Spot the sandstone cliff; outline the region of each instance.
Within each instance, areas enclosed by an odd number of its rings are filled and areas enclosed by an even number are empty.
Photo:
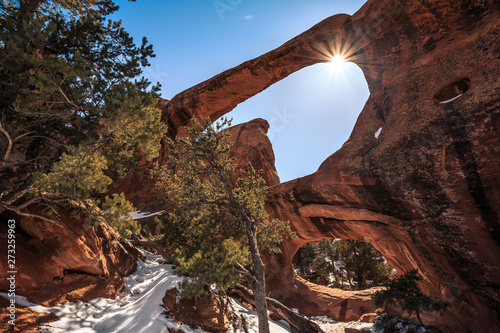
[[[85,230],[83,226],[85,218],[79,214],[60,210],[58,218],[58,225],[34,218],[19,216],[12,214],[6,217],[16,221],[16,253],[15,257],[16,271],[15,293],[26,297],[32,302],[49,306],[68,301],[88,300],[97,297],[114,297],[120,292],[124,285],[121,276],[129,275],[135,271],[138,257],[142,256],[129,242],[119,242],[119,237],[109,226],[101,225]],[[0,283],[0,290],[9,290],[9,282],[6,277],[8,269],[6,260],[1,260],[0,265],[2,276]],[[7,224],[3,222],[0,226],[0,233],[7,235]]]

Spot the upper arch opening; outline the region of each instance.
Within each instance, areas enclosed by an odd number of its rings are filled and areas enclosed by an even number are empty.
[[[325,159],[340,148],[349,137],[356,121],[369,95],[368,84],[361,69],[353,62],[337,63],[326,62],[316,64],[301,70],[274,84],[265,90],[240,104],[224,117],[233,118],[233,125],[243,123],[256,118],[266,119],[270,125],[268,135],[272,144],[276,159],[276,168],[282,182],[305,176],[315,172]]]

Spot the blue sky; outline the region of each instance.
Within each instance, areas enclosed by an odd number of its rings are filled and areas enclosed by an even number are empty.
[[[350,0],[275,0],[271,1],[255,0],[187,0],[181,1],[159,0],[138,0],[134,2],[119,0],[120,10],[113,15],[113,19],[122,19],[125,28],[137,42],[145,35],[153,46],[157,57],[151,60],[152,66],[145,69],[145,76],[154,82],[162,83],[162,98],[170,99],[176,94],[245,61],[252,59],[277,47],[329,16],[340,13],[354,14],[366,1]],[[276,166],[282,182],[313,173],[326,158],[340,148],[347,139],[368,96],[368,88],[360,68],[349,62],[339,71],[329,64],[317,64],[295,73],[241,104],[226,116],[233,117],[233,125],[262,117],[271,123],[269,133],[276,157]]]

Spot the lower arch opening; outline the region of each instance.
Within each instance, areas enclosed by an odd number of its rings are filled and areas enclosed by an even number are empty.
[[[388,264],[384,257],[369,243],[352,240],[342,239],[326,239],[324,240],[310,242],[299,249],[293,258],[292,262],[295,272],[301,277],[313,283],[326,286],[332,288],[339,288],[345,290],[362,290],[380,286],[396,275],[396,270]]]

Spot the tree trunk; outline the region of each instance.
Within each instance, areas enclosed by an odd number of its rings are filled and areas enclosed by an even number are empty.
[[[425,326],[420,316],[419,310],[418,312],[417,310],[416,315],[418,320],[421,325],[421,326]]]
[[[365,282],[363,274],[364,273],[362,269],[359,269],[357,273],[358,290],[361,290],[365,288]]]
[[[260,256],[257,242],[256,227],[254,223],[250,219],[246,219],[246,233],[248,238],[251,255],[255,270],[254,276],[257,281],[252,281],[252,288],[254,295],[255,304],[258,317],[258,321],[259,333],[270,333],[267,311],[265,283],[265,268]]]
[[[268,309],[279,317],[289,323],[292,333],[324,333],[324,331],[315,323],[295,313],[290,309],[276,300],[270,298],[266,298]],[[240,285],[237,286],[237,287],[231,290],[231,296],[241,299],[250,304],[255,305],[253,296],[251,292],[246,288]]]

